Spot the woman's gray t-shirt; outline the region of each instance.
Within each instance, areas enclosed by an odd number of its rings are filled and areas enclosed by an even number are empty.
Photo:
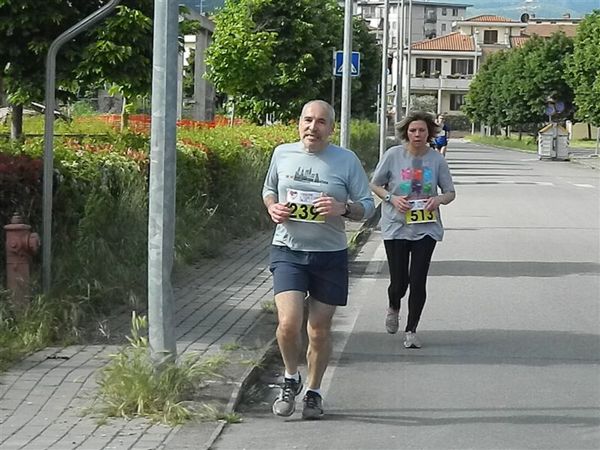
[[[429,148],[425,154],[419,157],[414,157],[403,145],[392,147],[385,152],[372,177],[372,183],[378,186],[384,186],[390,194],[405,196],[410,200],[415,199],[423,199],[438,195],[440,188],[442,193],[455,192],[454,185],[446,159],[438,152]],[[397,211],[391,203],[383,202],[382,207],[381,229],[384,240],[399,239],[418,240],[428,235],[438,241],[442,240],[444,232],[439,209],[437,213],[437,218],[436,222],[410,224],[406,223],[405,215]]]

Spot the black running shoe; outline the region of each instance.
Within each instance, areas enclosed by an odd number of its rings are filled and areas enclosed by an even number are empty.
[[[298,381],[293,380],[295,379],[284,378],[284,383],[282,384],[280,393],[273,403],[272,408],[273,413],[280,416],[289,417],[295,412],[295,397],[301,393],[303,387],[301,378],[300,376]]]
[[[302,418],[307,420],[316,419],[320,419],[324,413],[322,405],[322,397],[318,393],[308,390],[303,400],[304,404],[302,414]]]

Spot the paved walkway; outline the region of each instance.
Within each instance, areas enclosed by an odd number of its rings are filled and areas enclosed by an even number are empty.
[[[168,443],[180,429],[153,424],[143,419],[127,420],[115,419],[101,425],[91,416],[82,414],[83,410],[91,405],[98,372],[108,362],[109,356],[120,348],[114,345],[81,345],[62,348],[48,348],[32,355],[0,376],[0,449],[56,450],[77,449],[148,449],[171,448]],[[271,231],[261,233],[249,239],[232,242],[220,258],[201,261],[180,273],[175,281],[176,310],[176,328],[179,354],[191,351],[206,355],[220,353],[222,344],[235,342],[249,331],[263,313],[261,307],[263,301],[272,299],[270,275],[268,268],[268,246],[271,236]]]

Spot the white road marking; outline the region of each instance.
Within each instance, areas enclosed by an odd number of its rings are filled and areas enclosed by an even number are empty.
[[[334,317],[334,324],[333,329],[336,335],[333,344],[333,350],[330,362],[322,380],[321,390],[325,398],[329,388],[335,371],[343,351],[353,330],[360,311],[360,305],[354,302],[343,308],[338,308]],[[370,274],[376,273],[381,267],[378,266],[382,260],[386,260],[385,248],[381,240],[367,267],[365,273]],[[361,289],[355,284],[350,292]],[[358,293],[353,296],[359,298],[364,294]],[[360,283],[365,280],[361,280]]]
[[[579,184],[573,183],[574,186],[585,188],[594,188],[594,186],[589,184]]]

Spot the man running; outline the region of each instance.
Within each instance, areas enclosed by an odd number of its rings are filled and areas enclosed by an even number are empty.
[[[351,151],[329,143],[335,125],[335,111],[326,101],[314,100],[304,105],[299,122],[300,142],[279,145],[274,151],[263,189],[263,201],[272,220],[277,224],[272,242],[270,269],[273,275],[273,286],[279,322],[276,335],[285,368],[284,381],[279,394],[272,407],[274,414],[287,417],[295,412],[295,397],[301,393],[303,385],[298,369],[300,358],[305,302],[308,308],[307,333],[308,337],[307,364],[308,378],[302,413],[303,419],[319,419],[323,414],[321,382],[331,354],[331,324],[336,307],[346,305],[348,292],[348,257],[344,218],[363,221],[374,213],[374,203],[367,176],[358,157]]]

